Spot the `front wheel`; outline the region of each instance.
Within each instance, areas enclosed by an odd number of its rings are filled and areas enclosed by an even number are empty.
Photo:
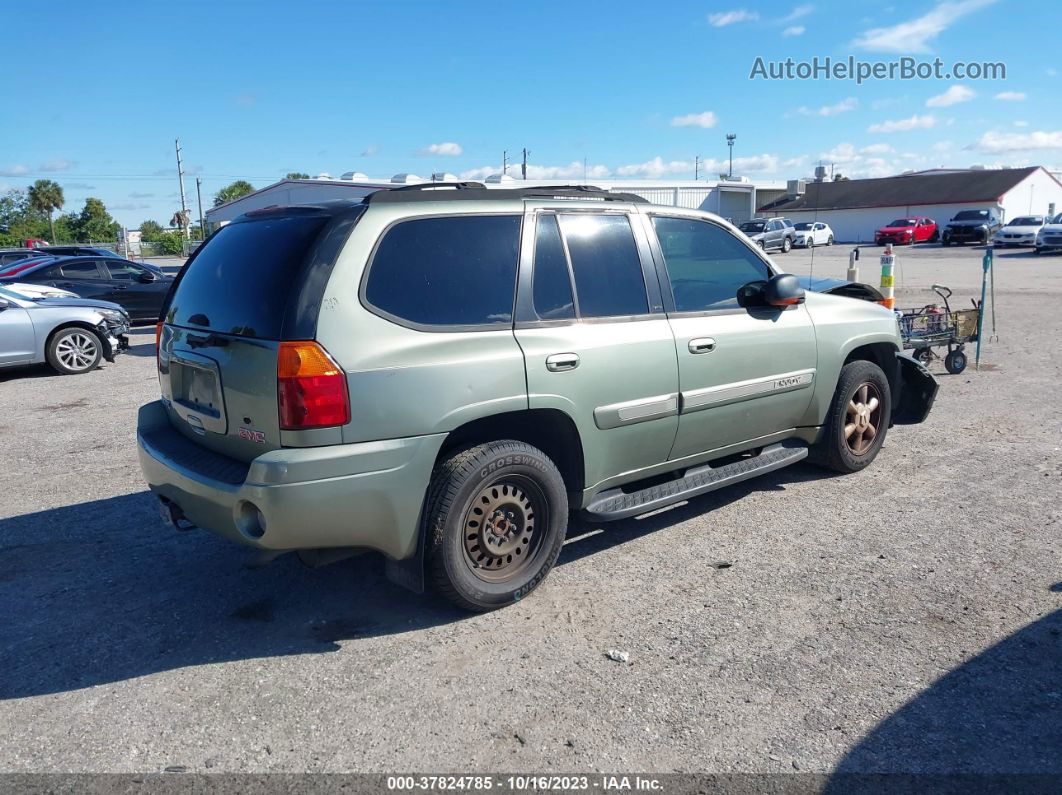
[[[782,247],[781,249],[782,253],[787,253],[791,250],[792,246],[792,242],[790,238],[786,237],[783,241]]]
[[[430,575],[435,589],[459,607],[473,611],[489,611],[523,599],[542,582],[556,561],[565,538],[568,518],[567,492],[562,477],[551,459],[532,445],[512,440],[501,440],[470,447],[446,459],[436,469],[429,490],[424,531],[428,533]]]
[[[830,235],[827,240],[826,244],[828,247],[834,245],[834,239],[833,235]]]
[[[867,467],[876,457],[885,439],[891,415],[891,393],[887,378],[881,369],[872,362],[860,360],[851,362],[842,369],[836,390],[821,437],[812,449],[810,458],[814,462],[842,473],[854,473]]]
[[[92,331],[78,326],[58,331],[48,343],[46,354],[49,363],[59,374],[81,374],[94,370],[99,366],[103,350],[103,341]]]
[[[966,369],[967,363],[967,357],[964,351],[956,349],[948,353],[945,358],[944,363],[946,370],[951,374],[960,374]]]

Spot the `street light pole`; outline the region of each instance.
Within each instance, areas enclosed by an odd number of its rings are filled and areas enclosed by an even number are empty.
[[[729,168],[728,179],[732,179],[733,175],[733,150],[734,142],[736,138],[736,134],[731,133],[726,135],[726,139],[729,147]]]
[[[201,237],[204,241],[208,233],[206,233],[201,194],[201,178],[197,176],[196,181],[197,196],[200,221]]]

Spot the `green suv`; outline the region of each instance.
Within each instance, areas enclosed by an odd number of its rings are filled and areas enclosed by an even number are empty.
[[[138,435],[140,465],[168,523],[201,527],[271,554],[292,550],[321,561],[368,549],[383,553],[389,578],[420,592],[429,584],[463,608],[487,611],[523,598],[541,582],[558,558],[573,510],[601,521],[635,516],[809,458],[841,472],[859,471],[875,458],[892,423],[923,421],[938,388],[930,373],[902,352],[895,316],[875,303],[804,291],[728,223],[703,212],[648,204],[639,197],[587,188],[487,189],[473,182],[380,190],[362,201],[254,210],[219,230],[180,271],[158,327],[158,370],[162,397],[140,409]]]

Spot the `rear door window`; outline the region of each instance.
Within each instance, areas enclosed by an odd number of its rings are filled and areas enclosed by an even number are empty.
[[[63,263],[61,266],[63,276],[67,278],[82,279],[99,279],[104,278],[100,273],[96,259],[81,260]]]
[[[181,277],[167,311],[167,322],[224,333],[268,339],[280,339],[290,296],[302,285],[304,267],[311,257],[317,240],[328,221],[327,216],[315,215],[276,216],[229,224],[212,237],[189,263]]]
[[[742,285],[771,277],[767,266],[754,251],[727,230],[710,222],[687,218],[655,216],[653,222],[664,258],[677,312],[697,312],[738,307],[736,293]]]
[[[537,227],[532,288],[534,308],[538,317],[544,320],[570,319],[575,317],[575,311],[570,272],[556,217],[552,215],[541,215],[538,220]]]
[[[140,267],[128,262],[116,259],[114,260],[104,260],[104,264],[112,280],[129,281],[138,279],[144,271]]]
[[[520,215],[470,215],[421,218],[401,222],[393,226],[384,234],[373,257],[364,290],[365,301],[385,316],[417,326],[442,327],[495,327],[512,324],[521,220]]]
[[[639,256],[629,219],[624,215],[572,214],[558,215],[560,227],[570,256],[580,316],[585,318],[644,315],[649,313],[648,299]]]

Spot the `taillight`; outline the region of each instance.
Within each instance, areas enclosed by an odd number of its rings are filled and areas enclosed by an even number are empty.
[[[280,426],[282,430],[299,430],[344,425],[350,421],[350,408],[345,374],[323,347],[312,341],[281,342],[278,354],[277,382]]]

